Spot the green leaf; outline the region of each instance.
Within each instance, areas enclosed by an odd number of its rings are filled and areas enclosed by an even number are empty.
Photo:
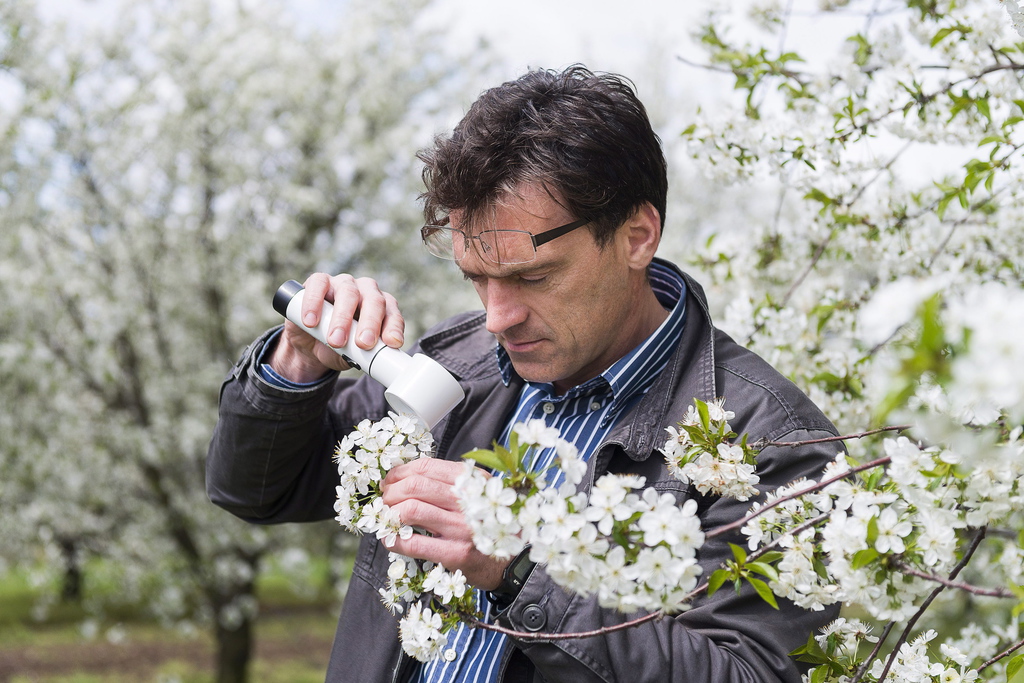
[[[1006,136],[1002,135],[991,135],[983,138],[978,144],[979,147],[989,144],[996,143],[1002,144],[1007,142]]]
[[[461,457],[464,459],[472,459],[478,464],[493,470],[506,471],[503,466],[503,462],[494,451],[486,449],[477,449],[466,453]]]
[[[752,562],[745,565],[749,570],[765,576],[769,579],[774,581],[778,581],[778,573],[775,568],[770,565],[763,562]]]
[[[987,98],[980,98],[976,100],[975,105],[979,113],[985,118],[991,122],[991,115],[989,103]]]
[[[702,422],[703,427],[706,431],[710,431],[710,420],[708,408],[706,403],[698,399],[695,399],[695,403]]]
[[[737,564],[742,565],[746,562],[747,554],[744,549],[740,546],[735,544],[729,543],[730,547]]]
[[[828,580],[830,579],[827,567],[821,559],[815,557],[812,561],[812,565],[814,569],[816,574],[823,579]]]
[[[944,40],[948,36],[953,33],[955,29],[951,27],[947,27],[939,30],[930,42],[930,46],[934,47]]]
[[[834,202],[836,201],[817,188],[812,188],[804,197],[803,199],[817,201],[823,205],[823,209],[836,203]]]
[[[508,473],[514,472],[518,463],[519,459],[517,455],[511,451],[500,445],[495,445],[494,451],[498,458],[501,465],[501,470]]]
[[[761,598],[775,609],[779,609],[775,596],[768,585],[768,584],[761,580],[752,577],[748,577],[747,580]]]
[[[1008,661],[1006,668],[1006,674],[1008,683],[1019,683],[1024,680],[1024,670],[1021,668],[1024,667],[1024,654],[1019,654]]]
[[[799,661],[815,664],[821,664],[828,663],[830,660],[827,654],[821,647],[813,632],[808,637],[807,641],[804,645],[789,653]]]
[[[853,569],[859,569],[869,564],[879,557],[878,551],[873,548],[868,548],[858,551],[854,556],[851,565]]]
[[[708,582],[708,587],[707,592],[708,596],[713,595],[724,583],[729,578],[730,572],[725,569],[719,569],[713,572]]]

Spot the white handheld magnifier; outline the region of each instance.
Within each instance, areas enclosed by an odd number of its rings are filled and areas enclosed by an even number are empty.
[[[419,353],[411,356],[403,351],[389,347],[380,340],[370,351],[357,347],[354,340],[355,334],[350,334],[346,346],[336,348],[327,344],[327,335],[334,305],[324,301],[317,327],[308,327],[300,320],[304,288],[296,280],[289,280],[279,287],[273,298],[273,304],[276,311],[340,355],[350,366],[367,374],[385,387],[385,397],[390,406],[398,413],[417,416],[428,428],[432,428],[457,405],[464,399],[464,391],[453,376],[442,366],[431,358]]]

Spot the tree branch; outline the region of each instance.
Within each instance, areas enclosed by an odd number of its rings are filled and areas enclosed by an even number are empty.
[[[871,663],[878,655],[885,641],[895,626],[895,621],[890,621],[885,626],[879,638],[871,652],[861,665],[859,666],[851,683],[859,683],[863,676],[866,672]]]
[[[918,570],[903,562],[898,561],[891,564],[903,573],[938,583],[946,587],[959,589],[972,594],[982,596],[1004,598],[1008,598],[1012,599],[1016,597],[1013,593],[1005,589],[997,588],[986,588],[962,582],[953,581],[937,575]]]
[[[1024,639],[1021,639],[1013,645],[986,662],[979,667],[978,671],[979,673],[985,669],[1011,654],[1022,647],[1024,647]]]
[[[936,597],[945,589],[946,585],[940,585],[933,590],[923,602],[918,610],[908,621],[898,640],[895,644],[878,679],[880,682],[885,679],[897,656],[901,647],[906,641],[912,629],[927,610]],[[981,527],[961,560],[950,573],[949,580],[953,580],[969,562],[985,534],[985,528]]]
[[[800,441],[780,442],[781,441],[754,442],[753,447],[759,450],[769,447],[779,447],[811,445],[815,444],[863,438],[880,433],[892,431],[904,431],[912,428],[913,425],[906,424],[904,425],[895,425],[883,427],[858,433]]]
[[[523,632],[484,622],[472,617],[466,622],[469,626],[499,633],[522,640],[542,642],[548,642],[595,637],[606,635],[613,632],[630,628],[652,621],[656,621],[665,616],[665,612],[660,610],[635,619],[612,626],[604,627],[590,631],[571,633],[543,633]],[[700,586],[695,591],[702,590]],[[706,583],[702,585],[706,589]]]
[[[713,538],[722,535],[742,526],[771,509],[786,502],[796,499],[812,492],[820,490],[835,482],[849,477],[863,471],[888,464],[891,460],[890,456],[885,456],[854,468],[824,480],[813,486],[779,498],[761,507],[736,521],[715,528],[705,534],[705,539]]]

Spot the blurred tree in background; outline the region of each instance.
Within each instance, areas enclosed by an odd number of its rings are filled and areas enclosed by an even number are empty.
[[[0,0],[0,463],[0,493],[5,519],[0,529],[0,553],[9,562],[25,561],[39,571],[62,574],[65,597],[86,597],[88,611],[101,616],[103,609],[80,584],[87,559],[101,556],[127,602],[145,597],[153,614],[169,623],[194,620],[215,625],[220,683],[246,680],[256,605],[254,581],[269,555],[312,542],[295,527],[267,529],[245,524],[209,504],[203,482],[204,458],[214,419],[219,383],[247,342],[276,321],[269,299],[279,282],[317,270],[373,272],[401,300],[412,334],[460,303],[456,296],[435,297],[452,275],[445,268],[427,268],[418,243],[416,150],[426,144],[447,103],[467,100],[460,64],[439,55],[439,39],[417,21],[426,3],[395,0],[350,3],[338,31],[302,32],[272,0],[223,3],[206,0],[125,2],[112,25],[91,32],[39,20],[33,1]],[[319,527],[320,549],[334,531]]]

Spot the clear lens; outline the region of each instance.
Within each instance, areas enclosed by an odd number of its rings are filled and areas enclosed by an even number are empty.
[[[482,259],[497,265],[510,265],[530,262],[534,259],[536,253],[531,234],[525,231],[507,230],[484,230],[470,239],[477,248],[477,253]],[[421,235],[424,243],[431,254],[442,259],[460,261],[465,255],[467,241],[461,231],[445,226],[428,225],[422,228]]]
[[[445,226],[439,226],[427,225],[422,228],[421,235],[424,243],[431,254],[439,258],[450,260],[455,260],[455,256],[453,238],[453,230]],[[464,240],[460,233],[458,237],[460,242],[464,244]]]
[[[507,230],[489,230],[480,232],[477,238],[485,259],[499,265],[507,265],[525,263],[533,260],[536,252],[531,238],[531,234],[525,231]]]

